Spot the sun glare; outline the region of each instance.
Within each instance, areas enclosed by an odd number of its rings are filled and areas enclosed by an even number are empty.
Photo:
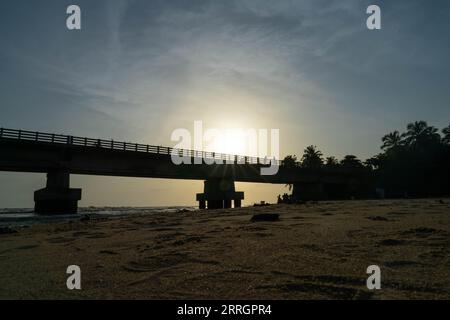
[[[241,155],[246,155],[247,143],[247,137],[244,131],[236,129],[237,130],[227,130],[221,135],[214,140],[213,145],[213,149],[217,152],[226,154]]]

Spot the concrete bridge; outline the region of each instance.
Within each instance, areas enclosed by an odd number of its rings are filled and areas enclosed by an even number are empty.
[[[270,176],[260,175],[260,168],[268,165],[266,159],[251,157],[190,150],[177,150],[165,147],[56,134],[19,130],[0,128],[0,171],[47,173],[47,182],[45,188],[35,191],[34,195],[35,205],[35,212],[43,214],[64,213],[77,213],[77,204],[81,197],[81,189],[70,188],[70,174],[182,179],[204,180],[204,192],[196,194],[200,209],[230,208],[234,200],[234,207],[240,207],[245,194],[235,190],[234,181],[262,183],[294,184],[293,194],[299,199],[320,199],[334,197],[341,191],[356,187],[360,182],[361,172],[357,170],[327,169],[310,170],[297,167],[288,167],[281,161],[277,161],[279,169],[277,174]],[[196,160],[214,159],[228,162],[223,164],[186,164],[175,165],[170,157],[173,151],[192,158],[192,163]]]

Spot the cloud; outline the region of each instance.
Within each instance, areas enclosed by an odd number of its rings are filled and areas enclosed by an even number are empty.
[[[121,128],[116,134],[132,138],[146,137],[150,140],[168,141],[159,134],[191,121],[200,114],[207,120],[214,120],[214,114],[221,113],[225,118],[241,113],[245,119],[255,118],[259,124],[270,125],[271,120],[292,128],[292,134],[304,130],[313,119],[322,130],[332,126],[349,136],[355,131],[370,125],[370,119],[386,120],[389,113],[393,125],[399,122],[407,112],[420,115],[422,104],[435,97],[436,112],[443,114],[444,101],[448,98],[438,78],[450,67],[445,58],[449,51],[444,32],[448,14],[438,13],[450,5],[438,0],[434,6],[426,6],[420,1],[379,2],[382,8],[383,28],[379,33],[365,29],[366,8],[370,1],[176,1],[81,1],[83,28],[81,32],[67,32],[64,27],[63,3],[49,2],[42,6],[32,5],[33,14],[43,18],[37,21],[28,16],[18,24],[8,20],[9,29],[1,28],[4,41],[0,54],[6,58],[4,64],[9,64],[1,77],[16,77],[16,85],[23,83],[35,88],[36,95],[51,103],[61,99],[69,105],[48,108],[49,112],[57,107],[61,115],[76,107],[93,124],[98,117],[108,119]],[[367,154],[366,143],[360,141],[353,153]],[[19,1],[17,5],[9,4],[9,12],[20,12],[25,4]],[[18,122],[13,110],[8,110],[6,121]],[[325,134],[312,129],[319,145]],[[69,127],[77,128],[79,120],[75,122],[67,121]],[[345,140],[338,143],[340,149],[346,146]],[[89,112],[99,115],[90,120]],[[382,132],[386,128],[380,124],[378,131]]]

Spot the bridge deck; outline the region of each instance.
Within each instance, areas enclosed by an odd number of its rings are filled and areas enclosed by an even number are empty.
[[[213,159],[231,162],[255,164],[265,164],[268,162],[267,158],[263,158],[240,155],[234,155],[221,153],[183,149],[175,149],[170,147],[156,146],[152,145],[126,142],[111,140],[97,139],[85,137],[29,131],[12,129],[0,128],[0,139],[8,139],[24,141],[30,141],[48,143],[59,145],[64,145],[88,147],[92,147],[104,149],[158,154],[167,155],[177,152],[181,155],[206,159]],[[278,160],[272,160],[272,162],[278,165],[282,165],[282,161]]]
[[[311,170],[298,167],[294,168],[286,168],[281,160],[276,162],[279,166],[278,174],[271,176],[261,176],[260,168],[267,165],[267,159],[252,157],[182,149],[133,143],[73,136],[2,128],[0,132],[0,171],[37,172],[47,173],[53,170],[63,169],[75,174],[164,178],[177,179],[190,179],[203,180],[221,178],[230,178],[236,181],[270,183],[321,182],[338,183],[358,172],[339,169],[327,169]],[[191,158],[193,163],[195,159],[211,159],[222,160],[225,164],[188,164],[175,165],[170,158],[173,151]]]

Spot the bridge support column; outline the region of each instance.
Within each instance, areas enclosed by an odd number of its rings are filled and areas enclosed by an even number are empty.
[[[225,179],[212,179],[204,181],[204,193],[198,193],[196,197],[199,204],[199,209],[205,209],[206,206],[208,210],[209,209],[214,209],[231,208],[232,202],[234,199],[235,207],[241,207],[241,200],[244,199],[244,192],[235,192],[234,180],[223,178]]]
[[[72,214],[77,213],[78,200],[81,200],[81,189],[70,188],[70,175],[68,171],[64,170],[56,170],[47,173],[47,182],[45,188],[35,191],[34,195],[35,207],[35,213],[40,214]]]

